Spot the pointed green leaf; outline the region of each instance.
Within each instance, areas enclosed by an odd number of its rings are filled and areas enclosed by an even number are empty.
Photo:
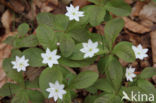
[[[120,18],[116,18],[114,19],[113,19],[107,22],[104,28],[104,33],[105,33],[104,37],[105,35],[105,40],[104,41],[110,49],[111,49],[114,42],[117,37],[124,26],[124,21]]]
[[[108,59],[108,63],[107,61],[108,65],[107,63],[105,70],[107,78],[109,79],[112,84],[114,89],[117,90],[119,90],[120,86],[121,87],[123,75],[123,69],[120,63],[117,59],[118,58],[114,58],[116,57],[110,55]]]
[[[29,59],[29,65],[33,67],[40,67],[45,65],[43,64],[42,63],[41,53],[45,52],[41,49],[39,48],[29,48],[31,49],[27,49],[22,53],[27,57],[25,58]]]
[[[98,75],[96,72],[88,71],[84,71],[86,72],[82,72],[75,77],[71,82],[69,88],[75,89],[79,89],[86,88],[94,84],[92,83],[95,83],[96,79],[97,81]]]
[[[156,75],[156,68],[151,67],[147,67],[144,69],[143,70],[139,76],[140,78],[144,79],[148,79],[155,75]]]
[[[127,62],[131,62],[135,61],[136,57],[135,59],[135,55],[134,52],[132,48],[132,43],[128,42],[121,42],[117,44],[114,48],[112,52],[114,54],[123,60]]]
[[[13,43],[13,45],[15,48],[28,47],[34,47],[38,45],[38,41],[35,35],[31,35],[26,37],[20,38],[16,38]]]
[[[19,25],[18,30],[18,35],[20,36],[24,36],[29,30],[29,25],[27,23],[23,23]]]
[[[55,35],[55,32],[49,27],[45,25],[41,25],[37,28],[36,33],[37,31],[37,37],[39,41],[39,42],[45,49],[48,48],[52,50],[56,48],[57,48],[56,42],[57,44],[57,39]]]
[[[84,18],[88,18],[88,22],[93,26],[97,26],[98,25],[103,21],[104,21],[105,12],[106,12],[104,7],[102,6],[95,5],[91,5],[84,8],[84,10],[85,14],[83,15],[87,16]]]
[[[31,101],[31,103],[44,103],[44,97],[41,92],[40,92],[36,90],[27,90],[27,94],[29,98],[29,101]]]
[[[14,98],[12,99],[11,103],[28,103],[29,101],[29,95],[28,97],[27,93],[25,89],[20,89],[16,94]]]
[[[126,3],[122,0],[115,0],[108,2],[106,6],[106,9],[114,14],[118,16],[126,16],[130,15],[131,11],[131,7]]]
[[[17,84],[7,83],[5,85],[4,84],[2,88],[0,88],[0,96],[6,97],[4,96],[11,96],[15,94],[19,89],[20,88]]]
[[[63,37],[62,38],[60,43],[60,47],[61,53],[64,57],[69,57],[73,52],[75,45],[75,43],[71,37],[65,36]]]

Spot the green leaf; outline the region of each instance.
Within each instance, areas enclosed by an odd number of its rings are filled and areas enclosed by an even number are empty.
[[[126,92],[126,93],[131,100],[131,94],[133,91],[134,94],[138,94],[136,93],[140,92],[140,94],[144,94],[145,93],[144,90],[137,86],[132,86],[128,87],[122,86],[124,87],[121,87],[119,94],[122,98],[123,96],[123,91]]]
[[[63,103],[72,103],[71,100],[71,95],[69,91],[67,91],[67,92],[63,97]]]
[[[98,89],[108,93],[114,93],[114,90],[112,86],[107,79],[100,79],[98,80],[97,80],[93,86]]]
[[[98,96],[94,96],[90,95],[86,97],[84,103],[94,103],[94,101],[97,97]]]
[[[65,37],[62,37],[60,44],[60,46],[61,54],[65,57],[69,57],[73,52],[75,45],[75,43],[73,39],[67,36],[63,36]]]
[[[131,7],[126,3],[124,1],[118,0],[114,0],[109,2],[108,2],[105,7],[106,7],[107,10],[118,16],[126,16],[130,15],[131,11]]]
[[[108,1],[106,0],[87,0],[94,3],[98,5],[103,5]]]
[[[107,63],[105,70],[107,79],[108,78],[109,79],[113,86],[116,91],[118,91],[122,84],[123,73],[123,69],[120,63],[117,58],[113,57],[115,56],[110,55],[108,59],[108,63],[107,61],[108,65]]]
[[[119,18],[114,18],[116,19],[113,19],[107,22],[104,29],[105,36],[104,34],[105,38],[105,41],[103,41],[107,44],[107,48],[108,47],[111,49],[114,42],[117,37],[124,26],[124,21],[123,20]]]
[[[68,17],[67,17],[64,15],[58,14],[60,15],[54,15],[50,13],[39,13],[37,17],[37,21],[39,24],[43,24],[47,25],[51,27],[55,30],[59,31],[63,31],[67,28],[69,20]]]
[[[106,94],[102,96],[97,98],[94,102],[95,103],[124,103],[120,100],[122,99],[118,96],[117,96],[110,94]]]
[[[96,58],[92,58],[83,60],[72,60],[64,58],[60,58],[59,61],[60,64],[65,65],[71,67],[81,67],[88,66],[88,65],[93,63],[94,62]]]
[[[58,67],[55,67],[51,68],[47,68],[43,71],[42,72],[39,79],[39,85],[42,92],[47,99],[49,94],[46,90],[48,87],[49,89],[49,84],[50,82],[55,83],[55,81],[59,81],[61,83],[63,79],[62,73],[56,68]]]
[[[60,31],[65,31],[68,25],[69,20],[67,16],[60,14],[56,15],[54,15],[52,25],[54,27],[51,27],[55,30]]]
[[[22,89],[20,89],[16,94],[14,98],[12,99],[11,103],[28,103],[29,102],[29,98],[27,94],[26,90]]]
[[[21,56],[19,57],[23,56],[22,52],[20,50],[16,49],[12,49],[11,54],[11,58],[15,58],[17,56]]]
[[[38,41],[35,35],[31,35],[26,37],[20,38],[16,38],[13,43],[13,45],[15,48],[28,47],[34,47],[38,45]]]
[[[101,74],[103,74],[105,71],[106,66],[109,61],[108,62],[109,56],[104,56],[103,58],[102,56],[98,62],[97,67],[98,65],[98,69]]]
[[[85,14],[83,14],[87,17],[85,18],[88,18],[88,22],[93,26],[97,26],[98,25],[103,21],[104,21],[105,12],[105,8],[102,6],[95,5],[91,5],[84,8],[84,10]]]
[[[83,60],[84,58],[84,54],[79,50],[84,47],[82,45],[81,43],[79,44],[77,44],[74,49],[73,53],[70,57],[71,60]]]
[[[127,62],[131,62],[135,61],[135,55],[133,50],[132,49],[132,43],[128,42],[121,42],[117,44],[114,48],[112,52],[112,53],[116,55],[123,60]]]
[[[152,95],[156,96],[156,90],[153,84],[152,85],[149,81],[140,79],[140,80],[137,81],[137,86],[141,88],[143,90],[148,94],[154,94]],[[156,98],[155,99],[156,101]]]
[[[7,76],[13,80],[14,80],[18,83],[23,86],[24,85],[24,81],[23,77],[22,72],[18,72],[14,69],[12,67],[11,61],[14,61],[15,58],[6,58],[8,59],[4,59],[3,64],[3,68]]]
[[[48,48],[52,50],[56,48],[57,48],[56,42],[57,44],[57,39],[53,30],[49,27],[45,25],[41,25],[37,28],[36,33],[37,31],[37,37],[39,41],[39,42],[45,49]]]
[[[29,59],[29,65],[33,67],[40,67],[45,65],[43,64],[42,63],[41,53],[45,52],[41,49],[39,48],[29,48],[31,49],[27,49],[22,53],[27,57],[25,58]]]
[[[4,40],[4,43],[11,45],[13,45],[14,40],[16,39],[15,36],[8,36],[7,39]]]
[[[41,92],[34,90],[27,90],[27,94],[29,98],[29,101],[31,101],[31,103],[44,103],[44,97]]]
[[[36,77],[38,78],[34,78],[36,79],[31,81],[27,80],[26,83],[25,81],[26,87],[30,89],[31,88],[39,88],[39,77]]]
[[[18,35],[20,36],[24,36],[29,30],[29,25],[27,23],[23,23],[19,25],[18,30]]]
[[[0,96],[4,96],[3,97],[7,96],[11,96],[15,94],[19,89],[20,87],[18,85],[10,83],[6,83],[5,86],[4,84],[2,88],[0,88]]]
[[[50,14],[52,13],[47,13],[43,12],[45,13],[39,13],[37,16],[37,23],[40,25],[44,24],[49,26],[53,27],[53,21],[54,15]]]
[[[155,75],[156,75],[156,68],[151,67],[147,67],[144,69],[143,70],[139,76],[140,78],[144,79],[148,79]]]
[[[66,34],[70,35],[72,38],[79,42],[83,42],[88,40],[89,38],[88,34],[88,30],[85,25],[84,25],[77,23],[70,22],[70,25],[69,23],[68,27],[65,32],[66,32]]]
[[[84,71],[86,72],[82,72],[75,77],[71,82],[69,88],[76,89],[88,88],[90,86],[94,84],[98,77],[98,74],[96,72],[88,71]]]

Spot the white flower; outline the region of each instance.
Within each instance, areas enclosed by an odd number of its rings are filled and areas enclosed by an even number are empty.
[[[83,53],[85,53],[84,56],[84,58],[91,57],[93,57],[95,53],[96,53],[100,50],[96,47],[98,47],[98,42],[93,43],[89,38],[88,43],[83,43],[82,46],[83,44],[83,48],[79,50]]]
[[[67,93],[66,92],[64,89],[64,85],[63,84],[59,84],[58,80],[57,82],[56,80],[55,84],[51,83],[49,83],[49,87],[51,88],[47,88],[46,91],[50,93],[49,94],[48,98],[49,98],[53,97],[55,102],[56,101],[57,101],[58,98],[62,100],[63,99],[63,95]]]
[[[135,72],[134,74],[135,68],[132,68],[131,66],[128,68],[126,68],[126,74],[125,75],[127,79],[127,81],[131,81],[132,82],[134,77],[136,77],[136,76]]]
[[[70,3],[70,7],[66,7],[67,11],[67,13],[65,15],[69,17],[69,20],[73,20],[76,19],[74,20],[79,21],[79,17],[83,17],[84,16],[84,12],[83,11],[79,11],[79,6],[77,6],[74,8],[75,7],[71,4]]]
[[[12,66],[13,64],[13,69],[17,69],[18,72],[22,71],[26,71],[26,67],[29,66],[28,61],[30,60],[26,59],[25,60],[25,56],[22,56],[21,58],[18,56],[16,56],[16,60],[15,61],[11,61]]]
[[[148,49],[143,49],[141,44],[137,45],[139,46],[132,46],[132,48],[135,54],[136,58],[142,60],[146,57],[148,57],[148,55],[146,54],[148,51]]]
[[[41,55],[43,59],[42,63],[47,64],[48,64],[49,67],[52,67],[54,63],[55,64],[59,64],[58,61],[58,59],[62,56],[56,55],[57,51],[58,50],[54,50],[51,52],[48,47],[46,50],[46,53],[41,53]]]

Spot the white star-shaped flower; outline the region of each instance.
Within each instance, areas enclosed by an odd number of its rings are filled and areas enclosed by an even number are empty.
[[[49,87],[51,88],[47,88],[46,91],[50,93],[49,94],[48,98],[49,98],[53,97],[55,102],[59,99],[58,98],[62,100],[63,99],[63,95],[67,93],[66,92],[64,89],[64,85],[63,84],[59,84],[59,82],[57,81],[53,84],[54,83],[49,83]]]
[[[83,17],[84,16],[84,12],[83,11],[79,11],[79,6],[77,6],[74,8],[75,7],[71,4],[70,3],[70,7],[66,7],[67,11],[67,13],[65,15],[69,17],[69,20],[73,20],[76,19],[74,20],[79,21],[79,17]]]
[[[91,39],[90,40],[89,38],[88,43],[82,43],[83,47],[83,48],[79,50],[83,53],[84,53],[84,58],[91,57],[93,57],[95,53],[97,53],[99,51],[98,46],[98,42],[93,43]]]
[[[52,68],[53,64],[59,64],[58,61],[58,59],[62,56],[56,55],[57,51],[57,50],[50,51],[50,50],[48,47],[46,50],[46,53],[41,53],[41,55],[43,59],[42,63],[44,64],[48,64],[48,66]]]
[[[133,79],[133,78],[137,77],[136,76],[135,72],[134,74],[135,68],[132,68],[131,66],[128,68],[126,68],[126,74],[125,75],[127,79],[127,81],[131,81],[132,83]]]
[[[13,64],[13,69],[17,69],[18,72],[22,71],[26,71],[26,67],[29,66],[28,61],[30,60],[26,59],[25,60],[25,56],[22,56],[21,58],[18,56],[16,56],[16,60],[15,61],[11,61],[12,66]]]
[[[148,51],[148,49],[143,49],[142,45],[140,44],[137,46],[132,46],[132,48],[135,54],[136,58],[142,60],[146,57],[148,57],[148,55],[146,54]]]

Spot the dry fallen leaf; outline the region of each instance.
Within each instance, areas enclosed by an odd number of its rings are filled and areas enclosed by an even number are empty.
[[[156,67],[156,50],[155,52],[156,48],[156,31],[152,31],[154,32],[151,32],[150,37],[151,35],[151,42],[152,52],[153,66]]]
[[[3,25],[5,28],[5,33],[11,32],[10,31],[10,27],[13,20],[13,17],[10,11],[8,10],[6,10],[3,14],[1,18],[1,21]]]
[[[73,5],[76,6],[80,6],[80,8],[85,6],[91,3],[87,1],[89,0],[73,0]]]
[[[126,17],[123,18],[125,22],[125,28],[126,28],[133,32],[142,34],[148,32],[150,32],[150,29],[143,26],[143,25],[136,23],[138,22],[133,21],[130,19]]]
[[[154,23],[148,19],[142,19],[140,23],[142,25],[148,28],[151,28],[152,30]]]
[[[146,18],[154,22],[156,22],[156,3],[154,2],[150,2],[149,4],[145,5],[141,11],[140,12],[140,17],[142,18]]]
[[[35,80],[36,76],[37,78],[43,70],[43,68],[36,68],[30,67],[28,68],[27,69],[26,74],[27,78],[31,81]]]
[[[101,24],[101,25],[96,26],[97,32],[99,34],[104,35],[104,25]]]
[[[87,66],[81,68],[81,72],[87,71],[88,70],[93,71],[98,73],[98,69],[96,64],[91,65]]]
[[[131,4],[135,1],[132,0],[124,0],[126,3]]]
[[[16,12],[21,13],[24,11],[25,7],[25,5],[21,4],[23,3],[18,0],[0,0],[0,4],[1,3],[6,6],[10,8]]]
[[[133,17],[138,16],[139,16],[140,12],[143,7],[145,3],[140,1],[137,1],[137,2],[133,8],[132,7],[132,11],[131,16],[135,16]]]
[[[156,75],[152,77],[153,80],[156,85]]]

